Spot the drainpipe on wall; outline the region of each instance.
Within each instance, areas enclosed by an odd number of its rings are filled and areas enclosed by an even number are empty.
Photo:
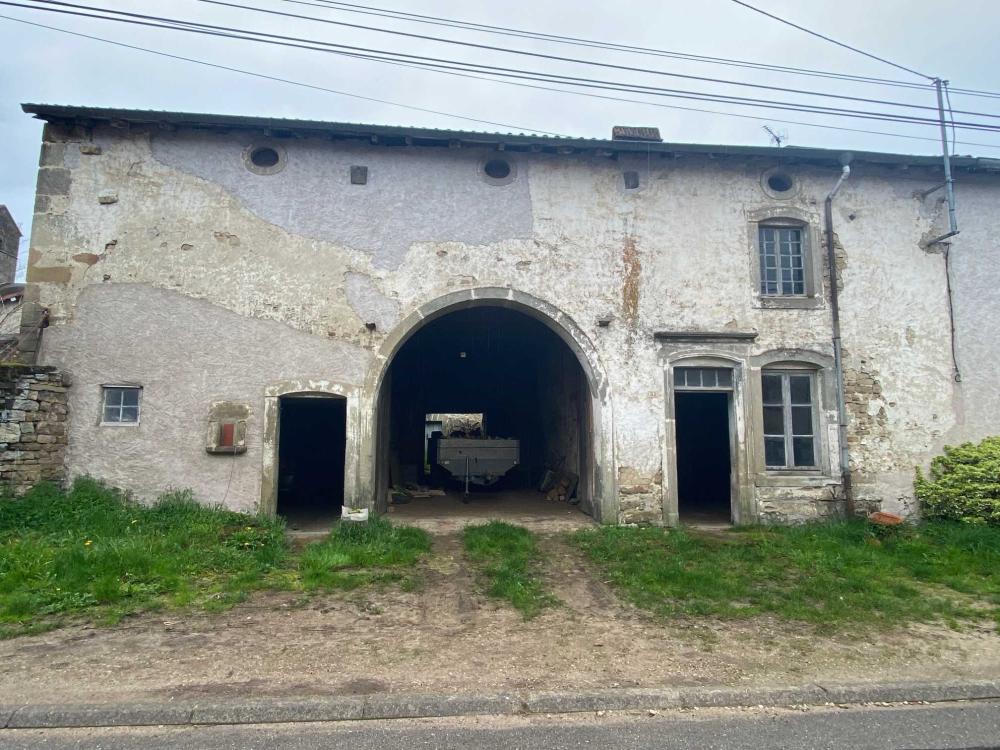
[[[840,158],[843,165],[842,172],[837,182],[825,200],[825,228],[827,255],[830,283],[830,301],[831,311],[838,413],[838,439],[840,450],[840,461],[842,476],[842,484],[845,496],[847,516],[852,517],[855,512],[855,507],[849,459],[849,449],[847,439],[847,418],[842,351],[839,301],[837,282],[832,206],[834,200],[842,185],[850,175],[850,155],[846,154]]]

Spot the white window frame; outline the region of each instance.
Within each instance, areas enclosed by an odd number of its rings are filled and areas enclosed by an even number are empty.
[[[131,384],[102,384],[100,422],[100,426],[117,427],[136,427],[141,423],[142,400],[142,386]],[[119,417],[121,416],[123,409],[132,407],[123,403],[124,399],[120,398],[118,404],[108,404],[108,396],[112,393],[121,393],[123,396],[125,391],[135,391],[137,395],[135,407],[137,418],[133,421],[124,421],[120,419],[116,421],[108,421],[106,417],[108,408],[117,408]]]

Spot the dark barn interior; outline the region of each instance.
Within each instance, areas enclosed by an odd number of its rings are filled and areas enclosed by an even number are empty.
[[[729,413],[729,394],[714,392],[676,392],[675,397],[675,424],[676,434],[679,514],[682,521],[729,521],[731,517],[731,455]]]
[[[441,482],[440,472],[424,471],[426,418],[428,414],[482,414],[486,437],[520,440],[520,464],[489,488],[480,488],[470,499],[492,492],[517,490],[541,503],[546,502],[537,489],[546,469],[571,473],[581,478],[575,494],[583,510],[590,510],[588,466],[590,404],[588,384],[577,358],[562,339],[546,325],[522,312],[499,306],[475,306],[448,313],[423,326],[398,350],[387,373],[380,399],[380,490],[409,483],[444,484],[451,492],[459,489],[457,480]]]
[[[344,478],[346,439],[346,400],[338,397],[303,397],[287,396],[280,399],[279,430],[279,471],[277,512],[286,518],[289,528],[310,528],[314,526],[328,526],[330,522],[340,516],[344,495]]]

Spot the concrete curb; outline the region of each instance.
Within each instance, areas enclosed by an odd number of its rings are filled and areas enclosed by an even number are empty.
[[[769,706],[957,701],[1000,699],[1000,680],[968,682],[933,682],[848,685],[807,685],[788,688],[742,688],[720,687],[625,689],[605,689],[524,693],[435,695],[431,694],[378,694],[366,696],[333,696],[298,699],[246,699],[210,703],[184,702],[157,703],[0,706],[0,727],[9,729],[241,724],[258,724],[493,715],[523,715],[707,707]]]

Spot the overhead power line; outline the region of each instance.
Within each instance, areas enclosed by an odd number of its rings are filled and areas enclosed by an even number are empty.
[[[132,50],[144,52],[168,58],[192,63],[282,83],[338,95],[467,121],[526,132],[561,137],[569,137],[564,134],[484,119],[411,105],[398,102],[315,85],[233,67],[147,48],[118,41],[7,16],[0,15],[2,19],[105,43]]]
[[[935,107],[895,101],[771,85],[673,72],[542,53],[538,52],[476,43],[458,39],[432,36],[311,16],[275,10],[221,0],[195,0],[200,3],[331,25],[440,43],[578,65],[584,65],[634,73],[648,74],[708,83],[754,88],[762,90],[844,100],[849,101],[931,111],[937,111]],[[96,9],[90,6],[76,6],[56,0],[35,0],[49,4]],[[981,114],[957,109],[955,113],[981,116]]]
[[[703,63],[770,71],[785,74],[806,76],[893,87],[926,90],[927,84],[862,75],[728,58],[723,58],[549,33],[479,23],[334,0],[275,0],[281,2],[342,12],[359,14],[448,28],[455,28],[484,33],[543,41],[552,43],[600,49]],[[953,88],[951,92],[972,96],[991,98],[1000,98],[1000,92]]]
[[[573,137],[537,129],[527,128],[404,104],[397,102],[371,97],[212,62],[139,46],[97,36],[12,17],[0,15],[0,19],[6,20],[141,52],[288,85],[424,112],[485,124],[522,130],[561,137]],[[447,73],[453,76],[530,89],[602,100],[636,104],[673,110],[686,111],[767,122],[775,122],[836,131],[885,136],[904,139],[937,142],[936,138],[854,128],[791,120],[768,118],[752,115],[638,100],[530,84],[463,73]],[[956,140],[956,144],[1000,149],[1000,145]]]
[[[59,7],[29,5],[3,0],[0,4],[10,6],[144,26],[189,32],[308,50],[338,54],[394,64],[405,63],[433,70],[449,70],[472,71],[524,80],[550,82],[583,87],[702,101],[714,101],[762,108],[919,125],[937,124],[937,119],[865,110],[854,110],[818,105],[759,99],[678,89],[673,89],[549,73],[423,56],[267,33],[168,18],[60,3],[60,5],[96,11],[96,15]],[[954,127],[965,130],[998,131],[1000,126],[978,122],[956,121]],[[120,18],[106,13],[127,17]]]
[[[869,58],[931,81],[937,80],[935,76],[930,76],[905,66],[839,41],[821,33],[814,31],[789,20],[756,7],[742,0],[731,0],[736,4],[798,30]]]

